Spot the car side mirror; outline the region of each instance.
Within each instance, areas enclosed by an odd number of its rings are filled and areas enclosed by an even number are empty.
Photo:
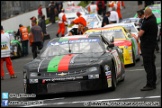
[[[114,44],[112,43],[108,45],[107,49],[115,47],[114,46]]]
[[[108,38],[109,42],[114,43],[114,36],[109,36]]]

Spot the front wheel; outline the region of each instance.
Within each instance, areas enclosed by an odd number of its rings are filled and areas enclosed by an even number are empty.
[[[132,51],[133,61],[132,66],[135,66],[136,64],[135,54],[133,50]]]
[[[111,75],[112,79],[111,77],[112,81],[112,87],[109,89],[113,91],[116,89],[117,83],[116,74],[114,65],[112,65],[112,70],[111,68],[112,72],[112,77]]]
[[[20,57],[22,56],[22,53],[21,48],[18,44],[17,52],[17,56]]]

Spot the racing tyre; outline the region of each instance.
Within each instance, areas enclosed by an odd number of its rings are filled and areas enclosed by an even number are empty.
[[[24,93],[27,93],[27,77],[26,73],[23,73],[23,79],[24,81],[23,85],[24,89]]]
[[[135,66],[136,64],[135,54],[133,50],[132,49],[133,61],[132,66]]]
[[[22,55],[21,47],[18,45],[17,52],[17,57],[21,57]]]
[[[112,88],[111,86],[110,90],[113,91],[116,89],[117,83],[116,75],[114,65],[113,63],[112,68]]]

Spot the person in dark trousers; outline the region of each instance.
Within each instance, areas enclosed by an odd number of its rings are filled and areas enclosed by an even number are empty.
[[[98,14],[103,16],[103,14],[105,6],[104,1],[99,1],[101,0],[97,1],[96,3],[98,7]]]
[[[145,8],[150,5],[153,5],[154,3],[154,1],[146,0],[148,1],[144,1],[145,5]]]
[[[41,19],[39,20],[38,25],[42,28],[43,34],[47,34],[46,29],[45,16],[46,15],[42,15]]]
[[[57,1],[56,4],[57,9],[58,13],[57,11],[57,17],[58,15],[61,11],[62,8],[63,10],[63,2],[61,1]]]
[[[22,45],[22,53],[23,51],[22,56],[27,56],[28,54],[28,39],[29,41],[28,35],[28,31],[27,27],[26,27],[21,24],[19,26],[18,32],[17,30],[16,36],[20,36],[21,41]]]
[[[156,41],[157,37],[158,27],[156,22],[156,18],[153,13],[152,15],[152,10],[150,8],[146,8],[144,12],[145,17],[143,22],[142,25],[142,26],[138,34],[139,39],[140,37],[141,43],[141,48],[143,60],[144,67],[147,75],[146,74],[147,81],[146,86],[145,86],[140,90],[142,91],[146,91],[156,89],[156,82],[157,78],[156,74],[155,57],[154,53],[156,45],[157,39]]]
[[[109,19],[108,18],[110,15],[110,11],[106,12],[106,13],[104,17],[102,22],[102,26],[100,27],[103,27],[108,24],[109,24]]]
[[[144,21],[144,10],[142,9],[140,10],[138,10],[137,13],[138,18],[140,18],[139,23],[139,25],[140,29],[141,29],[143,21]],[[142,65],[140,66],[143,66],[143,62]],[[142,56],[142,53],[141,54]]]
[[[143,1],[138,1],[138,9],[141,10],[142,9]]]
[[[41,50],[43,47],[43,33],[41,27],[37,25],[35,20],[32,20],[32,27],[30,32],[29,39],[31,44],[33,56],[33,58],[34,60],[37,56],[38,50]]]
[[[57,14],[57,8],[53,1],[52,1],[50,6],[49,7],[50,19],[50,21],[53,25],[55,22],[55,18]]]
[[[39,20],[38,24],[42,29],[44,37],[46,35],[47,35],[46,29],[45,16],[46,15],[42,15],[41,19]],[[44,39],[43,40],[44,42]]]

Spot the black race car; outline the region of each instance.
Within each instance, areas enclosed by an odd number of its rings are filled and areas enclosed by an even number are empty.
[[[125,77],[125,71],[124,67],[122,54],[122,50],[112,44],[110,44],[108,40],[102,36],[75,35],[75,36],[64,37],[52,39],[43,50],[39,56],[32,61],[28,63],[24,66],[23,74],[24,84],[24,92],[29,94],[33,93],[37,95],[44,94],[52,94],[66,92],[87,91],[91,90],[108,89],[115,90],[118,81],[123,81]]]

